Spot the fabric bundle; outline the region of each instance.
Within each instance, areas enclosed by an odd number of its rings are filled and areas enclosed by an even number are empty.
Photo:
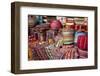
[[[79,57],[80,58],[85,59],[83,58],[88,58],[88,52],[89,51],[85,50],[78,49]]]
[[[67,30],[63,31],[63,38],[64,44],[70,44],[74,43],[74,31],[65,31]]]
[[[65,50],[64,57],[63,55],[64,59],[73,59],[78,58],[78,55],[77,48],[68,48]]]
[[[33,52],[34,57],[36,57],[37,60],[47,60],[48,58],[48,57],[45,51],[44,47],[40,46],[42,45],[36,45],[38,46],[34,47],[32,51],[33,51]],[[33,58],[33,59],[34,59],[35,58]]]
[[[88,40],[87,35],[82,35],[78,36],[78,43],[77,41],[78,48],[83,50],[87,50],[88,46]]]
[[[78,37],[82,35],[83,36],[87,34],[84,32],[75,32],[75,34],[74,41],[76,45],[78,41]]]
[[[53,50],[55,46],[54,45],[50,45],[46,47],[45,46],[45,51],[49,59],[54,59],[53,55],[51,54],[55,52]]]

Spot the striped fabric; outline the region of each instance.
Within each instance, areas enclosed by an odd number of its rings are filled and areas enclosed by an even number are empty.
[[[75,48],[67,48],[64,54],[64,59],[74,59],[78,57],[77,49]]]
[[[64,44],[70,44],[74,43],[74,31],[68,31],[65,29],[64,28],[63,34],[63,38]]]
[[[33,55],[33,60],[47,60],[48,58],[48,57],[46,53],[44,47],[40,46],[42,45],[38,45],[32,49]]]
[[[87,50],[88,46],[88,39],[87,35],[80,35],[82,36],[78,36],[78,43],[77,43],[79,48],[83,50]]]
[[[32,49],[32,53],[33,55],[31,61],[32,59],[35,60],[42,60],[55,59],[74,59],[78,57],[77,48],[76,48],[71,45],[67,45],[69,46],[65,45],[61,47],[56,47],[53,45],[47,46],[49,47],[44,47],[40,45],[39,45],[33,48]],[[31,55],[31,54],[30,53],[30,55]]]

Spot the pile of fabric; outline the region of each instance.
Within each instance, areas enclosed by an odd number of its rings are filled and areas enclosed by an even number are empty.
[[[28,53],[29,60],[43,60],[60,59],[75,59],[84,58],[88,58],[88,31],[87,33],[88,27],[87,28],[88,23],[87,21],[88,21],[86,17],[60,17],[52,16],[54,17],[48,16],[29,16],[28,27],[29,31],[27,32],[29,32],[28,37],[29,35],[28,40],[28,49],[29,47],[28,51],[29,55]]]

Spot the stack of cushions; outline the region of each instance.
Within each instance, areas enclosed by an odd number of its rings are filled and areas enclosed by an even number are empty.
[[[61,33],[63,33],[63,38],[64,44],[70,44],[74,43],[74,31],[70,30],[65,30]]]

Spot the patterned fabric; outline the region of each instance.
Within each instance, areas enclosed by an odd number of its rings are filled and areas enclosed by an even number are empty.
[[[77,48],[67,48],[65,54],[64,55],[64,59],[73,59],[78,58],[78,55]]]
[[[88,52],[89,51],[85,50],[78,49],[79,57],[80,58],[88,58]]]
[[[82,36],[78,36],[78,48],[82,49],[83,50],[87,50],[88,46],[88,40],[87,35],[80,35]]]
[[[78,38],[78,36],[82,35],[86,35],[86,33],[84,32],[75,32],[74,42],[77,44]]]
[[[72,31],[63,31],[63,38],[64,44],[69,44],[74,43],[74,32]]]
[[[33,59],[34,60],[42,60],[55,59],[74,59],[78,57],[77,48],[76,48],[71,45],[67,45],[69,46],[65,45],[61,47],[55,47],[54,45],[50,45],[50,46],[44,48],[44,47],[40,45],[38,46],[37,46],[32,49]]]
[[[33,55],[34,56],[33,59],[36,60],[47,60],[48,58],[48,57],[45,51],[44,47],[43,47],[39,45],[38,45],[32,49]]]
[[[68,47],[66,44],[65,46],[57,48],[46,50],[46,52],[48,55],[50,59],[74,59],[78,57],[78,55],[77,48],[72,47],[72,45],[68,45]]]

